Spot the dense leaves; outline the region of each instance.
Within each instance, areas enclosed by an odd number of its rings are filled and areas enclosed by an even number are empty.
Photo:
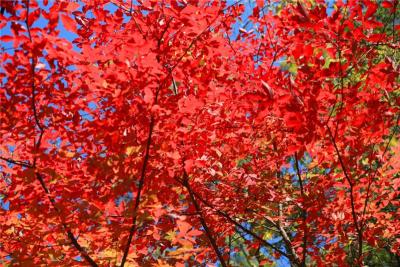
[[[400,264],[400,220],[399,216],[400,162],[399,14],[398,1],[338,1],[328,4],[323,1],[276,1],[236,2],[183,0],[147,1],[27,1],[2,1],[0,23],[2,47],[1,62],[0,194],[2,207],[0,211],[0,262],[6,266],[203,266],[207,265],[234,266],[267,266],[284,260],[294,266],[361,265],[383,260],[388,264]]]

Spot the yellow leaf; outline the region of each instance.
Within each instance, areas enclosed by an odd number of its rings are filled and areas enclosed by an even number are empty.
[[[166,237],[167,240],[172,241],[176,239],[176,232],[172,230],[171,230],[167,232]]]
[[[141,147],[142,146],[129,146],[131,147],[127,147],[126,150],[126,155],[128,156],[132,156],[130,155],[135,154],[139,152]]]
[[[268,240],[272,238],[272,233],[269,231],[268,231],[264,233],[263,238],[264,240]]]
[[[110,258],[115,258],[117,255],[117,251],[113,249],[108,249],[103,252],[103,257]]]
[[[71,158],[75,156],[75,153],[70,151],[68,151],[65,153],[66,157]]]
[[[156,265],[154,266],[161,267],[170,267],[173,265],[170,265],[166,262],[160,259],[158,259],[158,261]]]

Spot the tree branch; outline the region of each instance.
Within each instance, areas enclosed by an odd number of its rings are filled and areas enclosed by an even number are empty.
[[[255,238],[255,239],[266,247],[268,247],[276,251],[283,256],[288,258],[295,262],[292,257],[285,252],[273,245],[269,243],[261,237],[260,236],[244,227],[234,219],[226,213],[216,208],[210,203],[204,199],[198,194],[196,192],[192,191],[193,195],[205,205],[210,208],[214,210],[218,215],[224,218],[229,222],[234,225],[247,234],[248,234]],[[183,181],[180,181],[177,177],[176,179],[179,183],[183,184]]]
[[[279,201],[278,206],[278,217],[277,228],[279,231],[281,235],[285,245],[286,249],[290,253],[291,257],[289,258],[293,263],[294,264],[301,265],[301,262],[296,253],[291,243],[291,241],[284,228],[282,224],[283,210],[282,212],[283,206],[281,201]],[[284,186],[283,181],[280,170],[279,166],[276,162],[276,173],[279,184],[279,190],[281,194],[283,194],[283,190],[282,190]],[[277,151],[277,145],[275,141],[273,143],[273,147],[275,154]],[[297,203],[293,203],[296,205],[297,207]]]
[[[62,223],[62,225],[67,234],[68,237],[75,248],[79,251],[81,255],[92,267],[96,267],[98,266],[92,258],[88,254],[80,245],[77,240],[74,236],[64,220],[64,218],[56,205],[54,198],[50,194],[50,192],[47,187],[41,174],[35,171],[35,174],[37,179],[41,185],[42,188],[45,192],[53,207],[56,211]],[[35,152],[33,164],[28,166],[36,170],[37,153],[40,148],[42,139],[44,132],[44,128],[41,124],[39,119],[37,110],[36,105],[36,94],[35,73],[35,69],[36,61],[32,55],[31,62],[31,93],[32,91],[31,106],[32,106],[35,124],[38,128],[40,132],[34,148]],[[26,17],[25,21],[30,42],[33,43],[29,23],[29,17],[30,1],[28,0],[26,2]],[[24,166],[20,162],[19,166],[20,165]]]
[[[381,161],[377,163],[379,164],[378,165],[377,168],[376,168],[374,173],[370,179],[369,180],[367,188],[367,194],[365,200],[363,209],[361,225],[361,228],[362,230],[365,225],[364,224],[364,217],[366,213],[367,208],[370,195],[370,189],[374,179],[375,178],[380,167],[383,165]],[[397,131],[397,129],[394,129],[394,130],[390,136],[388,141],[386,145],[383,153],[381,157],[381,158],[383,162],[384,157],[387,152],[389,148],[390,143],[392,140],[394,136]],[[395,125],[396,128],[397,126],[400,118],[400,114],[398,114],[397,117]]]
[[[29,168],[33,168],[33,166],[31,164],[23,162],[24,161],[9,159],[11,158],[7,158],[0,156],[0,159],[5,161],[9,163],[10,163],[24,167]]]
[[[339,160],[342,169],[344,173],[346,179],[349,184],[350,190],[350,195],[351,207],[353,222],[355,228],[358,236],[358,259],[360,259],[362,255],[362,249],[363,235],[362,230],[359,226],[357,217],[355,209],[354,192],[354,186],[352,181],[347,171],[337,145],[333,135],[329,126],[327,125],[328,132],[330,136],[331,142],[332,142]]]
[[[303,237],[303,249],[302,254],[303,252],[301,266],[305,267],[306,265],[307,244],[307,237],[308,233],[307,224],[306,219],[307,221],[307,214],[305,208],[305,196],[302,178],[298,162],[298,156],[296,151],[295,156],[295,165],[298,178],[299,179],[300,191],[302,199],[302,208],[301,213],[302,211],[303,227],[304,234]]]
[[[141,194],[143,189],[146,170],[148,164],[149,158],[149,153],[152,141],[152,137],[154,125],[155,121],[153,115],[150,120],[149,132],[146,144],[146,148],[142,167],[139,183],[133,212],[132,223],[129,233],[128,239],[120,266],[123,267],[126,261],[129,251],[133,236],[136,230],[136,227],[137,215],[141,199]]]
[[[199,215],[200,222],[203,227],[208,239],[216,254],[220,262],[223,267],[227,267],[228,266],[225,261],[222,254],[221,253],[216,242],[211,233],[211,231],[208,226],[202,214],[202,212],[200,206],[197,201],[190,186],[188,179],[188,176],[185,170],[184,172],[184,176],[183,185],[187,190],[189,194],[191,201],[193,204],[196,210]]]
[[[94,260],[90,257],[84,248],[80,246],[80,245],[65,221],[63,216],[62,215],[60,210],[56,205],[56,203],[54,199],[51,195],[49,190],[46,185],[42,175],[40,173],[36,172],[36,177],[37,179],[40,183],[42,188],[45,192],[51,204],[56,211],[58,216],[62,223],[62,225],[67,234],[68,237],[75,248],[79,251],[81,255],[92,267],[96,267],[98,266]]]

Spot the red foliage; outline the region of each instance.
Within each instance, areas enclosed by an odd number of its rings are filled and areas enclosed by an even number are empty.
[[[241,2],[231,6],[219,1],[139,1],[138,6],[122,1],[42,2],[28,1],[3,1],[0,28],[10,27],[10,34],[2,35],[1,42],[12,42],[12,49],[3,49],[1,73],[0,186],[2,203],[9,203],[9,208],[0,209],[0,254],[5,262],[13,262],[21,266],[115,266],[173,266],[213,264],[218,260],[224,266],[229,266],[227,236],[238,230],[249,235],[248,246],[256,248],[259,244],[271,251],[271,257],[286,256],[293,265],[305,266],[305,260],[325,266],[329,263],[350,264],[346,258],[351,248],[355,252],[354,261],[359,265],[367,254],[362,245],[388,247],[394,252],[399,251],[400,240],[399,199],[400,176],[399,109],[399,63],[384,54],[385,49],[399,49],[395,38],[399,27],[393,23],[392,35],[378,29],[385,27],[376,17],[378,6],[374,1],[337,1],[333,14],[327,16],[325,1],[302,1],[277,7],[277,3],[258,2],[248,20],[252,22],[253,30],[240,29],[238,38],[233,40],[229,37],[245,7]],[[260,222],[274,229],[283,245],[277,245],[264,238],[263,228],[249,228],[242,223]],[[75,34],[74,40],[60,35],[60,25]],[[384,1],[383,7],[395,11],[398,1]],[[37,26],[38,19],[46,20],[45,27]]]

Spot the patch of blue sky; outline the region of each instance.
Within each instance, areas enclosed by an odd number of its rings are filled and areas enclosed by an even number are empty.
[[[252,29],[253,25],[253,23],[249,22],[248,19],[249,17],[252,13],[254,6],[255,8],[256,2],[254,1],[244,1],[245,10],[239,18],[237,18],[236,22],[233,26],[232,28],[232,32],[230,38],[232,40],[236,40],[239,35],[239,29],[242,28],[248,30]],[[240,2],[233,0],[227,2],[227,6],[234,5],[242,4],[242,0]]]
[[[92,101],[91,100],[88,104],[88,108],[94,111],[95,110],[99,107],[98,106],[96,102]]]
[[[130,191],[125,194],[118,197],[117,198],[115,201],[115,203],[118,207],[120,205],[123,200],[125,203],[129,203],[133,198],[133,193]]]
[[[326,11],[327,15],[330,16],[332,15],[335,9],[334,10],[334,6],[335,0],[326,0],[325,2],[327,6]]]
[[[62,141],[61,137],[57,137],[56,139],[50,140],[49,139],[48,143],[54,145],[59,149],[61,146]]]
[[[117,9],[118,11],[118,8],[115,4],[111,3],[109,3],[105,5],[104,8],[106,10],[108,10],[112,15]]]
[[[85,152],[84,147],[79,147],[76,149],[76,153],[79,154],[80,157],[84,159],[87,158],[88,154]]]
[[[31,28],[42,28],[46,27],[46,26],[48,22],[48,20],[43,17],[43,14],[40,14],[40,17],[36,20],[34,22],[31,26]],[[44,8],[42,4],[41,6],[40,4],[39,5],[41,9],[45,9],[47,12],[48,10],[47,11],[45,6]],[[39,1],[39,3],[42,3],[40,1]]]
[[[10,208],[10,201],[3,202],[2,198],[0,198],[0,204],[2,209],[8,211]]]
[[[16,146],[14,145],[7,145],[7,147],[10,153],[14,153],[14,152],[16,148]]]
[[[55,29],[60,31],[59,37],[60,36],[68,40],[72,45],[74,50],[78,52],[82,51],[81,50],[76,44],[72,42],[72,41],[78,37],[79,37],[76,33],[66,30],[60,19],[59,18],[59,22],[57,28]]]
[[[80,114],[81,118],[80,124],[82,124],[86,121],[94,121],[94,116],[91,114],[81,109],[77,112]]]

